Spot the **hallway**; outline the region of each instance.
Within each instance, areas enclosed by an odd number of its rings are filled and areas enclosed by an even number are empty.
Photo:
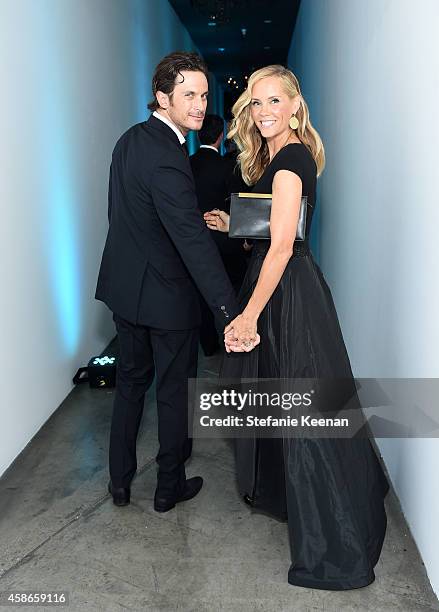
[[[112,391],[91,390],[84,384],[72,392],[0,481],[0,591],[67,591],[70,597],[69,610],[85,610],[206,611],[326,611],[371,610],[375,612],[439,610],[439,606],[429,584],[424,567],[393,492],[386,499],[389,524],[382,556],[376,570],[377,581],[367,588],[343,593],[294,588],[286,583],[289,557],[286,525],[253,512],[239,499],[235,488],[233,452],[229,441],[196,439],[188,476],[199,474],[206,479],[200,496],[162,515],[152,511],[152,501],[155,485],[156,422],[153,393],[148,395],[138,446],[138,473],[133,485],[131,506],[116,508],[107,493],[107,443],[112,404]],[[200,358],[200,377],[210,377],[217,371],[218,357]]]

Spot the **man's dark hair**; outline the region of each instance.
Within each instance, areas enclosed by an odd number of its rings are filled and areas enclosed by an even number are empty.
[[[156,98],[157,91],[160,91],[171,96],[175,86],[177,77],[181,77],[178,82],[184,82],[184,78],[181,74],[182,71],[191,71],[202,72],[208,79],[208,70],[204,61],[198,54],[189,52],[178,51],[165,56],[156,67],[152,80],[152,87],[153,99],[148,105],[149,110],[154,111],[158,109],[159,105]]]
[[[201,144],[210,145],[214,144],[220,135],[224,130],[224,120],[220,116],[213,114],[209,114],[205,116],[202,127],[199,131],[198,136]]]

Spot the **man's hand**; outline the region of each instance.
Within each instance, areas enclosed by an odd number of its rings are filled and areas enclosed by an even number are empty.
[[[209,229],[224,232],[229,232],[229,222],[230,216],[224,211],[217,209],[211,211],[204,214],[204,219]]]

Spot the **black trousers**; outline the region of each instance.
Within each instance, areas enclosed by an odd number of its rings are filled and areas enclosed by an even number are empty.
[[[120,354],[117,369],[116,388],[111,428],[109,457],[110,475],[114,487],[129,487],[137,468],[136,442],[144,405],[145,394],[156,375],[156,396],[158,415],[158,427],[159,449],[156,459],[158,466],[158,488],[163,495],[173,495],[182,489],[186,480],[184,462],[189,458],[192,448],[192,440],[188,438],[188,393],[187,378],[196,378],[197,370],[198,344],[199,335],[198,328],[179,331],[162,330],[140,325],[133,325],[115,314],[114,318],[118,336]]]

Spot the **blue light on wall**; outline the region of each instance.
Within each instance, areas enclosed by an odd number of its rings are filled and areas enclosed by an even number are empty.
[[[198,149],[199,147],[199,143],[197,134],[195,131],[191,131],[187,134],[186,139],[188,150],[190,155],[194,154]]]
[[[53,159],[47,178],[50,190],[47,206],[48,211],[47,222],[47,232],[49,264],[52,291],[58,317],[58,322],[61,339],[65,348],[71,356],[77,349],[80,332],[80,290],[79,257],[80,247],[78,237],[75,200],[75,196],[68,173],[68,163],[64,158]],[[68,148],[68,141],[63,145]]]
[[[47,260],[47,268],[51,294],[55,312],[55,322],[58,328],[57,336],[61,344],[60,349],[63,354],[74,355],[78,347],[81,323],[81,309],[80,260],[81,247],[79,239],[77,193],[75,186],[75,169],[73,156],[75,135],[73,127],[74,117],[74,95],[69,68],[63,56],[54,52],[59,34],[55,15],[51,19],[45,11],[40,23],[41,31],[41,77],[45,85],[40,90],[40,108],[36,120],[39,130],[41,157],[39,161],[46,191],[45,195],[46,205],[45,210],[41,210],[43,239]]]
[[[133,92],[136,104],[136,115],[134,121],[139,122],[144,121],[149,115],[149,111],[147,105],[151,97],[151,86],[149,76],[152,68],[149,64],[155,42],[152,36],[147,37],[145,31],[145,24],[150,22],[151,3],[146,3],[142,0],[135,0],[132,6],[135,18],[133,21],[133,30],[131,38],[133,43],[132,48],[132,59],[131,64],[134,71],[134,78],[135,90]]]

